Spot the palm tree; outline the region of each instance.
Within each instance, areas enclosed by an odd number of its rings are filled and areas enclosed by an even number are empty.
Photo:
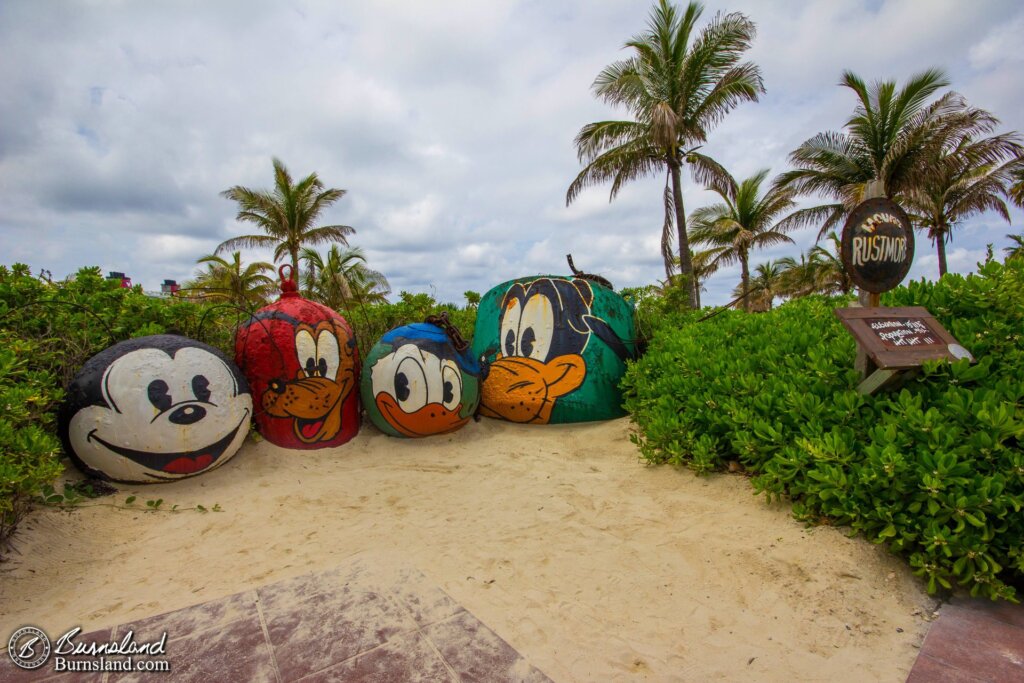
[[[854,92],[859,102],[843,132],[829,131],[820,133],[801,144],[789,157],[796,168],[780,175],[776,183],[802,194],[820,194],[833,199],[834,203],[808,208],[795,213],[790,220],[799,225],[820,224],[819,239],[845,219],[851,209],[867,197],[870,182],[881,182],[886,197],[893,198],[906,192],[918,182],[930,155],[943,138],[942,131],[949,126],[985,133],[988,123],[980,111],[968,108],[964,99],[954,93],[946,93],[929,105],[928,100],[940,89],[950,84],[941,70],[930,69],[911,77],[903,87],[898,89],[895,81],[879,81],[868,87],[860,77],[849,71],[843,73],[840,83]]]
[[[663,198],[662,254],[667,277],[673,274],[673,224],[678,242],[678,262],[681,273],[688,281],[690,307],[699,308],[699,288],[695,281],[687,235],[681,176],[682,166],[688,162],[697,181],[705,185],[723,171],[714,160],[695,151],[707,140],[709,130],[740,102],[757,100],[764,87],[758,66],[740,60],[755,36],[755,26],[743,13],[718,14],[699,32],[695,29],[704,7],[698,2],[690,2],[682,14],[666,0],[660,0],[651,12],[647,30],[624,44],[633,54],[604,68],[592,85],[595,95],[611,105],[624,105],[635,120],[601,121],[585,125],[574,139],[579,159],[585,166],[567,190],[567,206],[587,187],[611,181],[610,200],[614,199],[625,183],[665,171],[666,183]]]
[[[734,298],[744,297],[744,308],[749,312],[764,312],[772,309],[774,298],[783,293],[783,287],[786,270],[785,263],[780,260],[759,264],[755,269],[755,274],[749,283],[749,289],[744,289],[742,283],[735,288],[732,294]]]
[[[269,263],[257,261],[243,267],[240,252],[234,251],[229,261],[215,254],[208,255],[198,259],[196,263],[208,265],[206,270],[199,273],[193,281],[186,283],[184,289],[199,290],[207,297],[229,301],[245,309],[261,307],[276,287],[276,282],[268,273],[273,273],[274,267]]]
[[[1013,171],[1013,179],[1009,194],[1010,199],[1018,206],[1024,208],[1024,160],[1021,160],[1021,164]]]
[[[1013,168],[1018,156],[1024,152],[1018,143],[1019,137],[1015,132],[974,140],[967,134],[947,140],[943,148],[937,151],[930,164],[930,172],[923,175],[918,185],[908,189],[904,196],[904,202],[913,214],[914,223],[928,234],[937,248],[940,278],[947,273],[946,243],[951,241],[953,228],[966,219],[989,210],[996,212],[1009,223],[1010,217],[1004,198],[1007,194]],[[998,163],[1009,157],[1008,163]],[[950,130],[953,136],[958,131]]]
[[[1012,234],[1006,236],[1012,243],[1010,247],[1004,248],[1004,251],[1007,255],[1005,260],[1020,259],[1024,258],[1024,234]]]
[[[341,248],[333,244],[324,256],[312,248],[303,248],[299,257],[307,266],[302,282],[307,296],[335,309],[343,309],[351,315],[350,306],[353,302],[362,305],[386,302],[386,297],[390,292],[388,281],[382,273],[367,267],[364,252],[358,247]]]
[[[217,247],[216,253],[240,247],[255,247],[274,248],[274,262],[281,261],[286,255],[290,257],[294,278],[298,279],[299,252],[304,245],[334,242],[347,246],[347,237],[355,233],[355,228],[344,225],[313,226],[321,212],[345,195],[345,189],[325,188],[315,172],[295,183],[283,163],[275,157],[273,161],[275,184],[273,191],[256,190],[234,185],[220,195],[239,203],[238,221],[255,223],[265,234],[237,236],[226,240]]]
[[[689,238],[695,244],[702,244],[711,246],[710,261],[716,268],[738,262],[741,267],[741,293],[748,293],[750,285],[749,258],[753,250],[782,243],[793,243],[785,233],[793,225],[780,218],[795,206],[793,190],[773,187],[762,195],[761,186],[768,174],[769,169],[764,169],[738,184],[727,172],[708,186],[722,198],[723,202],[697,209],[693,214]],[[744,302],[744,310],[751,309],[748,297]]]
[[[816,293],[828,295],[848,294],[854,289],[854,284],[841,259],[841,240],[835,231],[830,231],[826,238],[831,243],[832,249],[828,249],[816,243],[797,264],[791,256],[779,260],[786,270],[786,288],[794,290],[786,292],[793,297]]]
[[[798,260],[789,256],[778,259],[777,264],[784,270],[779,293],[788,297],[799,297],[814,294],[834,295],[839,294],[849,294],[854,285],[849,275],[843,267],[839,257],[819,245],[815,245],[805,254],[801,254]],[[835,232],[829,232],[830,239],[834,238]]]

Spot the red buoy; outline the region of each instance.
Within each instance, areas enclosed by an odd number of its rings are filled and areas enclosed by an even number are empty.
[[[352,329],[342,316],[328,307],[301,297],[290,265],[286,264],[279,269],[281,280],[281,296],[278,301],[261,309],[237,329],[235,339],[236,362],[245,375],[252,391],[256,425],[262,436],[277,446],[296,449],[312,449],[339,446],[357,435],[360,419],[358,380],[359,366],[358,351]]]

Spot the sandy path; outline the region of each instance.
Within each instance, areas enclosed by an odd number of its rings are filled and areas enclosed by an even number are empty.
[[[695,477],[690,472],[643,466],[627,437],[628,421],[570,426],[528,427],[485,420],[451,436],[413,442],[388,438],[367,426],[355,441],[333,452],[304,453],[251,443],[226,467],[195,479],[133,490],[141,499],[163,497],[165,506],[220,503],[223,513],[148,514],[100,507],[65,513],[45,509],[32,515],[15,540],[20,553],[0,569],[0,622],[3,637],[26,622],[60,633],[75,624],[89,630],[185,606],[335,564],[358,553],[391,553],[415,565],[556,681],[632,680],[903,681],[914,660],[933,605],[904,564],[876,547],[830,528],[806,529],[791,519],[787,506],[768,506],[740,476]]]

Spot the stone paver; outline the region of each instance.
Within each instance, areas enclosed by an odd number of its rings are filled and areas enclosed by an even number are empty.
[[[304,575],[180,610],[162,614],[76,638],[80,642],[120,642],[131,629],[136,643],[153,642],[166,632],[166,659],[170,664],[170,675],[146,673],[55,673],[52,659],[41,669],[31,672],[16,669],[6,654],[0,662],[0,681],[144,681],[157,679],[177,681],[261,681],[287,683],[293,681],[359,681],[546,682],[551,680],[531,665],[507,643],[411,566],[379,568],[369,561],[358,559],[336,569]]]
[[[939,617],[928,632],[918,658],[907,679],[908,683],[1000,683],[1024,680],[1024,606],[984,600],[955,600],[941,608]]]

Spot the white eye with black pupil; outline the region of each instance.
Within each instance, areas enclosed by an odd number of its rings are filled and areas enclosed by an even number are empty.
[[[530,358],[543,362],[547,361],[552,341],[554,330],[554,313],[552,303],[548,297],[540,295],[534,295],[528,299],[522,311],[519,332],[519,349],[521,356]]]
[[[442,404],[447,410],[455,410],[461,402],[462,388],[461,374],[455,364],[451,361],[444,361],[442,365],[442,375],[443,389]]]
[[[407,357],[400,362],[396,371],[394,380],[395,396],[402,410],[407,413],[415,412],[427,404],[427,385],[425,372],[421,364],[414,357]]]
[[[501,318],[500,331],[500,338],[502,345],[502,352],[504,356],[509,357],[521,356],[518,345],[518,341],[520,324],[520,320],[522,313],[522,307],[519,299],[514,299],[506,308]]]
[[[295,336],[296,353],[299,363],[307,377],[314,377],[317,373],[317,345],[311,333],[306,330],[300,330]]]
[[[340,359],[340,355],[337,337],[329,331],[323,329],[320,333],[317,339],[317,358],[316,369],[320,377],[328,378],[332,380],[336,380]]]

